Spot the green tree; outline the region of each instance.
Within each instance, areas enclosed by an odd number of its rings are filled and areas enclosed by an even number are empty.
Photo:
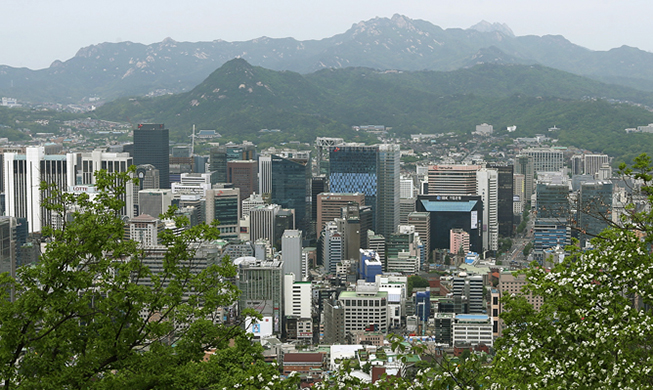
[[[210,380],[219,377],[215,370],[227,366],[226,371],[249,377],[261,372],[269,380],[272,372],[263,370],[259,350],[253,347],[240,327],[219,324],[218,308],[229,305],[237,298],[238,290],[230,280],[235,276],[235,267],[228,261],[211,260],[207,266],[200,266],[195,255],[203,244],[218,237],[216,225],[200,225],[186,229],[178,236],[169,231],[163,233],[162,241],[166,248],[160,270],[154,271],[144,262],[149,253],[136,242],[124,239],[124,224],[119,214],[125,203],[119,199],[125,192],[125,182],[132,180],[133,167],[129,172],[109,174],[104,171],[96,172],[98,195],[92,200],[87,194],[73,195],[57,191],[55,187],[44,184],[53,193],[42,206],[65,221],[60,229],[43,229],[48,243],[37,265],[18,269],[15,279],[6,273],[0,275],[0,282],[5,288],[0,290],[0,375],[4,389],[21,388],[57,389],[96,388],[187,388],[208,387],[217,383],[230,384],[230,379]],[[178,228],[188,224],[185,218],[173,216],[172,209],[166,216],[174,219]],[[205,350],[217,350],[213,358],[204,364]],[[243,351],[242,355],[234,353],[234,345]],[[221,351],[232,351],[227,356]]]
[[[414,288],[421,288],[428,287],[429,285],[428,279],[422,277],[418,275],[412,275],[408,277],[407,282],[407,289],[409,297],[411,295]]]
[[[574,253],[548,272],[535,266],[526,271],[527,283],[526,291],[543,298],[544,303],[538,312],[522,298],[506,296],[503,300],[505,311],[501,314],[507,326],[502,338],[498,339],[493,378],[497,381],[493,388],[525,388],[640,389],[653,387],[653,313],[649,309],[653,303],[653,285],[649,282],[653,271],[653,259],[650,249],[653,242],[653,211],[640,211],[632,204],[627,207],[620,226],[611,227],[592,240],[594,248],[584,252],[571,248]],[[640,193],[648,199],[648,205],[653,205],[653,169],[649,156],[639,155],[632,167],[621,166],[621,173],[642,181]]]

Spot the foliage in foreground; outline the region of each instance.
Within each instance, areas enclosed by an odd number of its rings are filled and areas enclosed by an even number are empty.
[[[270,382],[276,370],[263,364],[260,346],[256,347],[239,327],[219,324],[218,309],[234,302],[239,291],[229,279],[235,276],[235,267],[229,262],[209,261],[208,265],[200,265],[196,253],[204,242],[219,237],[216,226],[201,225],[184,230],[179,236],[164,232],[162,241],[167,247],[162,255],[162,268],[154,271],[145,260],[150,254],[133,241],[123,240],[124,225],[119,213],[125,203],[119,199],[125,192],[125,183],[130,179],[133,169],[127,173],[111,174],[101,171],[97,174],[98,195],[93,201],[87,194],[77,195],[62,193],[50,186],[51,196],[44,205],[49,212],[62,216],[72,212],[72,219],[66,219],[61,228],[43,230],[49,241],[38,265],[19,268],[15,280],[7,273],[0,275],[0,282],[5,288],[0,290],[0,376],[3,388],[73,389],[80,388],[206,388],[231,386],[252,377]],[[205,350],[216,349],[216,353],[208,362],[204,362]],[[179,217],[176,222],[179,228],[188,222]]]
[[[504,298],[505,310],[503,316],[508,328],[497,344],[498,351],[493,374],[495,388],[641,389],[653,387],[653,314],[650,309],[653,304],[653,286],[650,282],[653,271],[651,244],[653,240],[653,213],[649,207],[653,203],[652,168],[650,158],[642,154],[632,168],[621,167],[623,173],[641,180],[643,184],[641,191],[648,199],[649,211],[635,212],[635,207],[630,205],[622,226],[607,229],[592,241],[594,249],[584,252],[576,251],[549,272],[535,266],[527,271],[528,288],[533,294],[544,297],[544,305],[537,313],[523,298],[511,297]]]

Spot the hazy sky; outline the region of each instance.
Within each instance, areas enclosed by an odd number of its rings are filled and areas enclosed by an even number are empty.
[[[129,41],[149,44],[170,37],[178,41],[247,40],[263,36],[276,38],[290,36],[300,40],[325,38],[345,31],[353,24],[376,17],[391,17],[395,12],[416,19],[423,19],[444,28],[467,28],[482,20],[505,23],[518,35],[560,34],[576,44],[595,50],[603,50],[626,45],[653,52],[653,1],[649,0],[403,0],[184,0],[0,0],[0,64],[35,69],[47,67],[56,59],[64,61],[72,57],[82,47],[103,42]]]

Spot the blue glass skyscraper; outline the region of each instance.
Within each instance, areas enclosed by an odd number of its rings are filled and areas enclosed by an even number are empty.
[[[329,152],[330,159],[329,172],[330,191],[334,193],[353,193],[360,192],[365,194],[365,204],[372,207],[373,213],[373,229],[379,234],[388,235],[394,232],[399,221],[399,145],[379,145],[369,146],[357,144],[346,144],[330,147]]]

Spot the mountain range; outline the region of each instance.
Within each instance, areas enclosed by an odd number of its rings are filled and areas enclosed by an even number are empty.
[[[554,135],[561,143],[610,154],[626,160],[653,147],[653,138],[646,134],[626,135],[623,129],[653,122],[653,112],[631,102],[638,101],[653,107],[653,94],[626,87],[610,85],[540,65],[509,65],[483,64],[450,72],[428,71],[380,71],[369,68],[324,69],[307,75],[289,71],[276,71],[252,65],[242,59],[234,59],[226,63],[189,92],[159,97],[134,97],[117,99],[98,108],[92,115],[102,119],[122,121],[165,123],[171,130],[171,138],[187,140],[193,125],[200,129],[215,129],[227,139],[261,140],[260,129],[278,129],[282,132],[277,140],[311,142],[318,136],[331,136],[362,140],[363,134],[352,131],[354,125],[380,124],[391,127],[393,133],[403,136],[416,133],[471,133],[476,125],[485,122],[492,124],[501,132],[508,126],[518,126],[513,136],[520,137],[546,133],[554,125],[561,129]]]
[[[574,44],[559,35],[533,36],[515,36],[507,25],[482,22],[468,29],[443,29],[427,21],[410,19],[399,14],[389,18],[376,18],[355,24],[345,32],[325,39],[300,41],[290,38],[261,38],[240,42],[215,41],[207,42],[177,42],[170,38],[150,45],[129,42],[103,43],[80,49],[74,57],[65,61],[55,61],[49,68],[38,70],[0,66],[0,94],[32,102],[78,102],[89,97],[98,97],[106,101],[121,97],[189,91],[209,76],[214,70],[233,58],[242,58],[254,65],[280,71],[287,70],[307,74],[320,70],[353,67],[364,67],[379,70],[397,70],[414,71],[427,70],[448,71],[469,68],[479,64],[504,64],[541,65],[601,81],[653,92],[653,54],[635,48],[624,46],[607,51],[593,51]]]

